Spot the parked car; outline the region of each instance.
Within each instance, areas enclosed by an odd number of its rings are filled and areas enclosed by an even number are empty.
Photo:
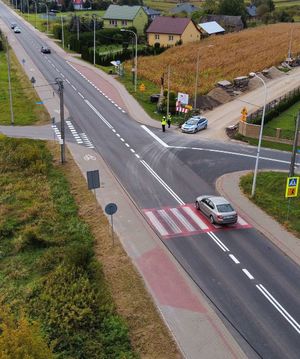
[[[14,26],[14,33],[21,33],[21,29],[20,28],[16,26],[15,28]]]
[[[41,48],[41,52],[45,54],[50,54],[51,53],[51,49],[46,46],[42,46]]]
[[[216,223],[217,224],[233,224],[237,222],[238,217],[237,213],[229,202],[223,197],[213,196],[208,195],[204,195],[196,198],[195,206],[199,210],[205,214],[209,219],[212,224]]]
[[[208,122],[208,121],[205,117],[199,116],[194,116],[190,118],[182,125],[181,130],[183,131],[181,132],[188,133],[196,133],[196,132],[207,128]]]
[[[13,24],[12,22],[10,26],[12,30],[13,29],[18,26],[17,25],[17,24],[13,22]]]

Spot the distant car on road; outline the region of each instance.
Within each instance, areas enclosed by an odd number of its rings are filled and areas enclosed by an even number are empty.
[[[224,197],[205,195],[196,198],[195,204],[196,208],[205,214],[209,219],[212,224],[216,223],[217,224],[236,224],[238,217],[237,213],[232,206]]]
[[[208,120],[204,117],[200,116],[194,116],[190,118],[182,125],[181,129],[183,133],[195,133],[201,130],[206,129],[208,124]]]
[[[42,46],[41,48],[41,52],[45,54],[50,54],[51,53],[51,49],[46,46]]]
[[[16,26],[15,28],[14,26],[14,33],[21,33],[21,29],[20,28]]]
[[[12,22],[10,26],[12,30],[13,29],[18,26],[17,25],[17,24],[13,22],[13,24]]]

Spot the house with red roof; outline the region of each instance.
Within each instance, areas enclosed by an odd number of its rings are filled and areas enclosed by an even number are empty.
[[[148,44],[152,47],[155,43],[159,43],[161,47],[162,46],[166,47],[175,45],[177,43],[185,43],[199,41],[200,39],[200,30],[192,20],[188,18],[170,17],[159,16],[155,18],[146,31]]]

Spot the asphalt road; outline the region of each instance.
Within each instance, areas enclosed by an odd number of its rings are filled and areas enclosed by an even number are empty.
[[[192,204],[198,194],[215,193],[215,181],[222,174],[239,170],[253,169],[256,155],[255,148],[233,144],[203,140],[191,141],[190,137],[169,132],[163,133],[150,127],[151,134],[105,97],[62,58],[54,52],[50,55],[41,55],[40,48],[44,44],[33,30],[21,25],[22,33],[15,35],[49,83],[54,83],[57,76],[64,79],[64,98],[74,127],[78,133],[85,133],[95,148],[99,152],[128,193],[147,218],[149,223],[160,236],[163,242],[211,302],[218,314],[236,338],[247,355],[251,358],[298,358],[300,351],[300,269],[264,236],[241,219],[238,225],[227,228],[212,227],[207,220],[192,209]],[[260,167],[287,170],[290,154],[262,149]],[[8,24],[12,21],[17,22],[4,6],[0,4],[1,17]],[[75,141],[70,130],[66,128],[68,140]]]

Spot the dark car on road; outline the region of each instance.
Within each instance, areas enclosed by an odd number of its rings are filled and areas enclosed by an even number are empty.
[[[46,46],[42,46],[41,48],[41,52],[45,54],[50,54],[51,53],[51,49],[50,48]]]
[[[13,29],[18,25],[15,23],[11,23],[10,27],[12,28],[10,29]]]

